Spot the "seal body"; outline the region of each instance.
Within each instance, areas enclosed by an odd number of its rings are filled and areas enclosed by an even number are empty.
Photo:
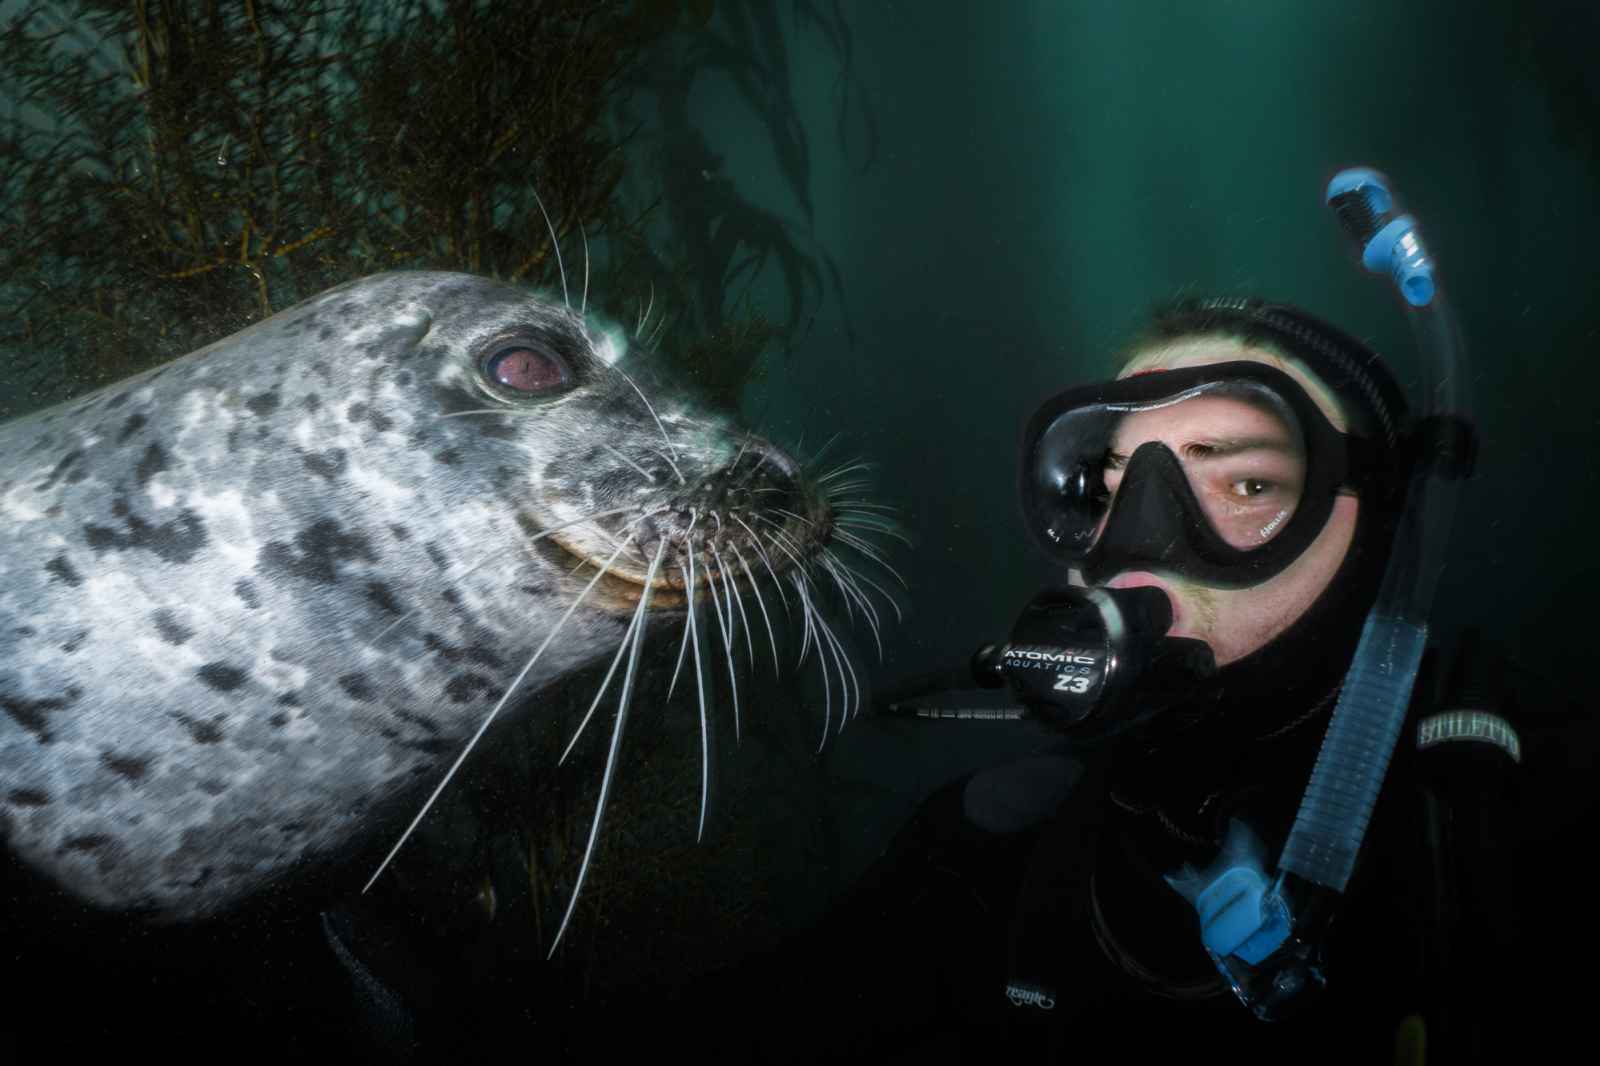
[[[619,647],[651,558],[677,559],[720,531],[770,529],[798,554],[816,544],[820,506],[787,455],[624,373],[625,336],[603,331],[560,302],[475,276],[413,272],[373,276],[331,290],[193,354],[75,401],[0,427],[0,831],[14,852],[71,893],[97,905],[182,921],[217,913],[297,874],[326,868],[395,827],[508,691],[544,639],[566,622],[515,690],[530,695]],[[662,566],[658,604],[683,603],[684,570]],[[696,581],[743,577],[702,571]]]

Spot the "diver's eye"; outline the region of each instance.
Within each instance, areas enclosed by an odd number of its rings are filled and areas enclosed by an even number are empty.
[[[1262,495],[1271,490],[1272,483],[1263,479],[1245,478],[1233,483],[1232,490],[1234,495],[1244,497],[1254,497]]]
[[[534,396],[547,394],[564,388],[570,381],[572,376],[566,364],[559,356],[539,348],[524,344],[514,344],[502,348],[489,358],[484,365],[486,374],[497,384],[514,392]]]

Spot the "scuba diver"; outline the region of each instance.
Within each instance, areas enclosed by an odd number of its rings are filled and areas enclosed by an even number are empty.
[[[1058,737],[1021,761],[980,771],[935,793],[825,928],[741,981],[826,1033],[814,1048],[791,1026],[755,1060],[998,1061],[1007,1056],[1222,1054],[1235,1061],[1468,1062],[1498,1058],[1519,944],[1508,826],[1525,763],[1521,727],[1531,687],[1471,629],[1446,650],[1427,647],[1428,617],[1458,491],[1475,458],[1460,346],[1429,255],[1380,174],[1344,171],[1327,193],[1372,268],[1392,276],[1413,319],[1426,365],[1417,410],[1374,350],[1302,309],[1250,298],[1190,299],[1161,310],[1130,347],[1116,380],[1072,388],[1045,402],[1024,429],[1020,467],[1023,521],[1064,576],[1024,609],[1009,639],[979,649],[964,688],[921,680],[878,696],[878,712],[930,720],[1033,718]]]

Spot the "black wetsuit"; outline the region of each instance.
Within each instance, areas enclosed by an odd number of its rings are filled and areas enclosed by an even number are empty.
[[[1478,672],[1464,691],[1456,667],[1463,656],[1490,661],[1474,640],[1449,663],[1430,653],[1352,882],[1326,940],[1327,991],[1294,1017],[1273,1023],[1257,1021],[1225,986],[1201,945],[1194,910],[1159,876],[1176,855],[1214,852],[1214,843],[1187,841],[1197,826],[1225,827],[1229,816],[1243,814],[1276,855],[1291,825],[1327,720],[1328,706],[1313,708],[1265,759],[1210,776],[1250,784],[1224,796],[1173,787],[1171,797],[1200,797],[1199,811],[1165,800],[1162,782],[1130,782],[1126,770],[1089,761],[1069,796],[1046,819],[1016,833],[985,832],[970,819],[966,778],[929,798],[852,897],[820,929],[727,977],[722,995],[701,996],[717,1008],[695,1043],[746,1062],[848,1061],[937,1063],[1026,1061],[1149,1062],[1169,1053],[1227,1062],[1459,1063],[1507,1061],[1515,1048],[1525,1054],[1545,989],[1535,973],[1549,947],[1524,940],[1524,912],[1548,897],[1526,880],[1527,858],[1543,844],[1519,824],[1528,776],[1560,761],[1561,714],[1582,713],[1500,668]],[[1495,717],[1436,719],[1463,701]]]

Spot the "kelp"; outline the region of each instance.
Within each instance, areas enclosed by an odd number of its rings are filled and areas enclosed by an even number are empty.
[[[630,107],[654,93],[674,125],[660,136],[703,148],[683,106],[693,75],[665,82],[650,72],[674,67],[688,50],[696,70],[741,69],[793,186],[804,189],[804,133],[792,104],[773,6],[682,2],[371,0],[67,0],[31,7],[0,34],[0,301],[0,417],[57,401],[201,346],[340,281],[390,268],[452,268],[558,289],[556,240],[573,272],[592,268],[594,300],[621,321],[654,304],[647,335],[715,398],[730,403],[774,339],[792,346],[804,323],[799,309],[821,295],[819,256],[800,251],[787,226],[731,188],[674,180],[682,160],[640,158]],[[793,309],[780,325],[758,312],[735,317],[736,286],[769,259],[780,265]],[[739,47],[760,40],[760,61],[733,58]]]

